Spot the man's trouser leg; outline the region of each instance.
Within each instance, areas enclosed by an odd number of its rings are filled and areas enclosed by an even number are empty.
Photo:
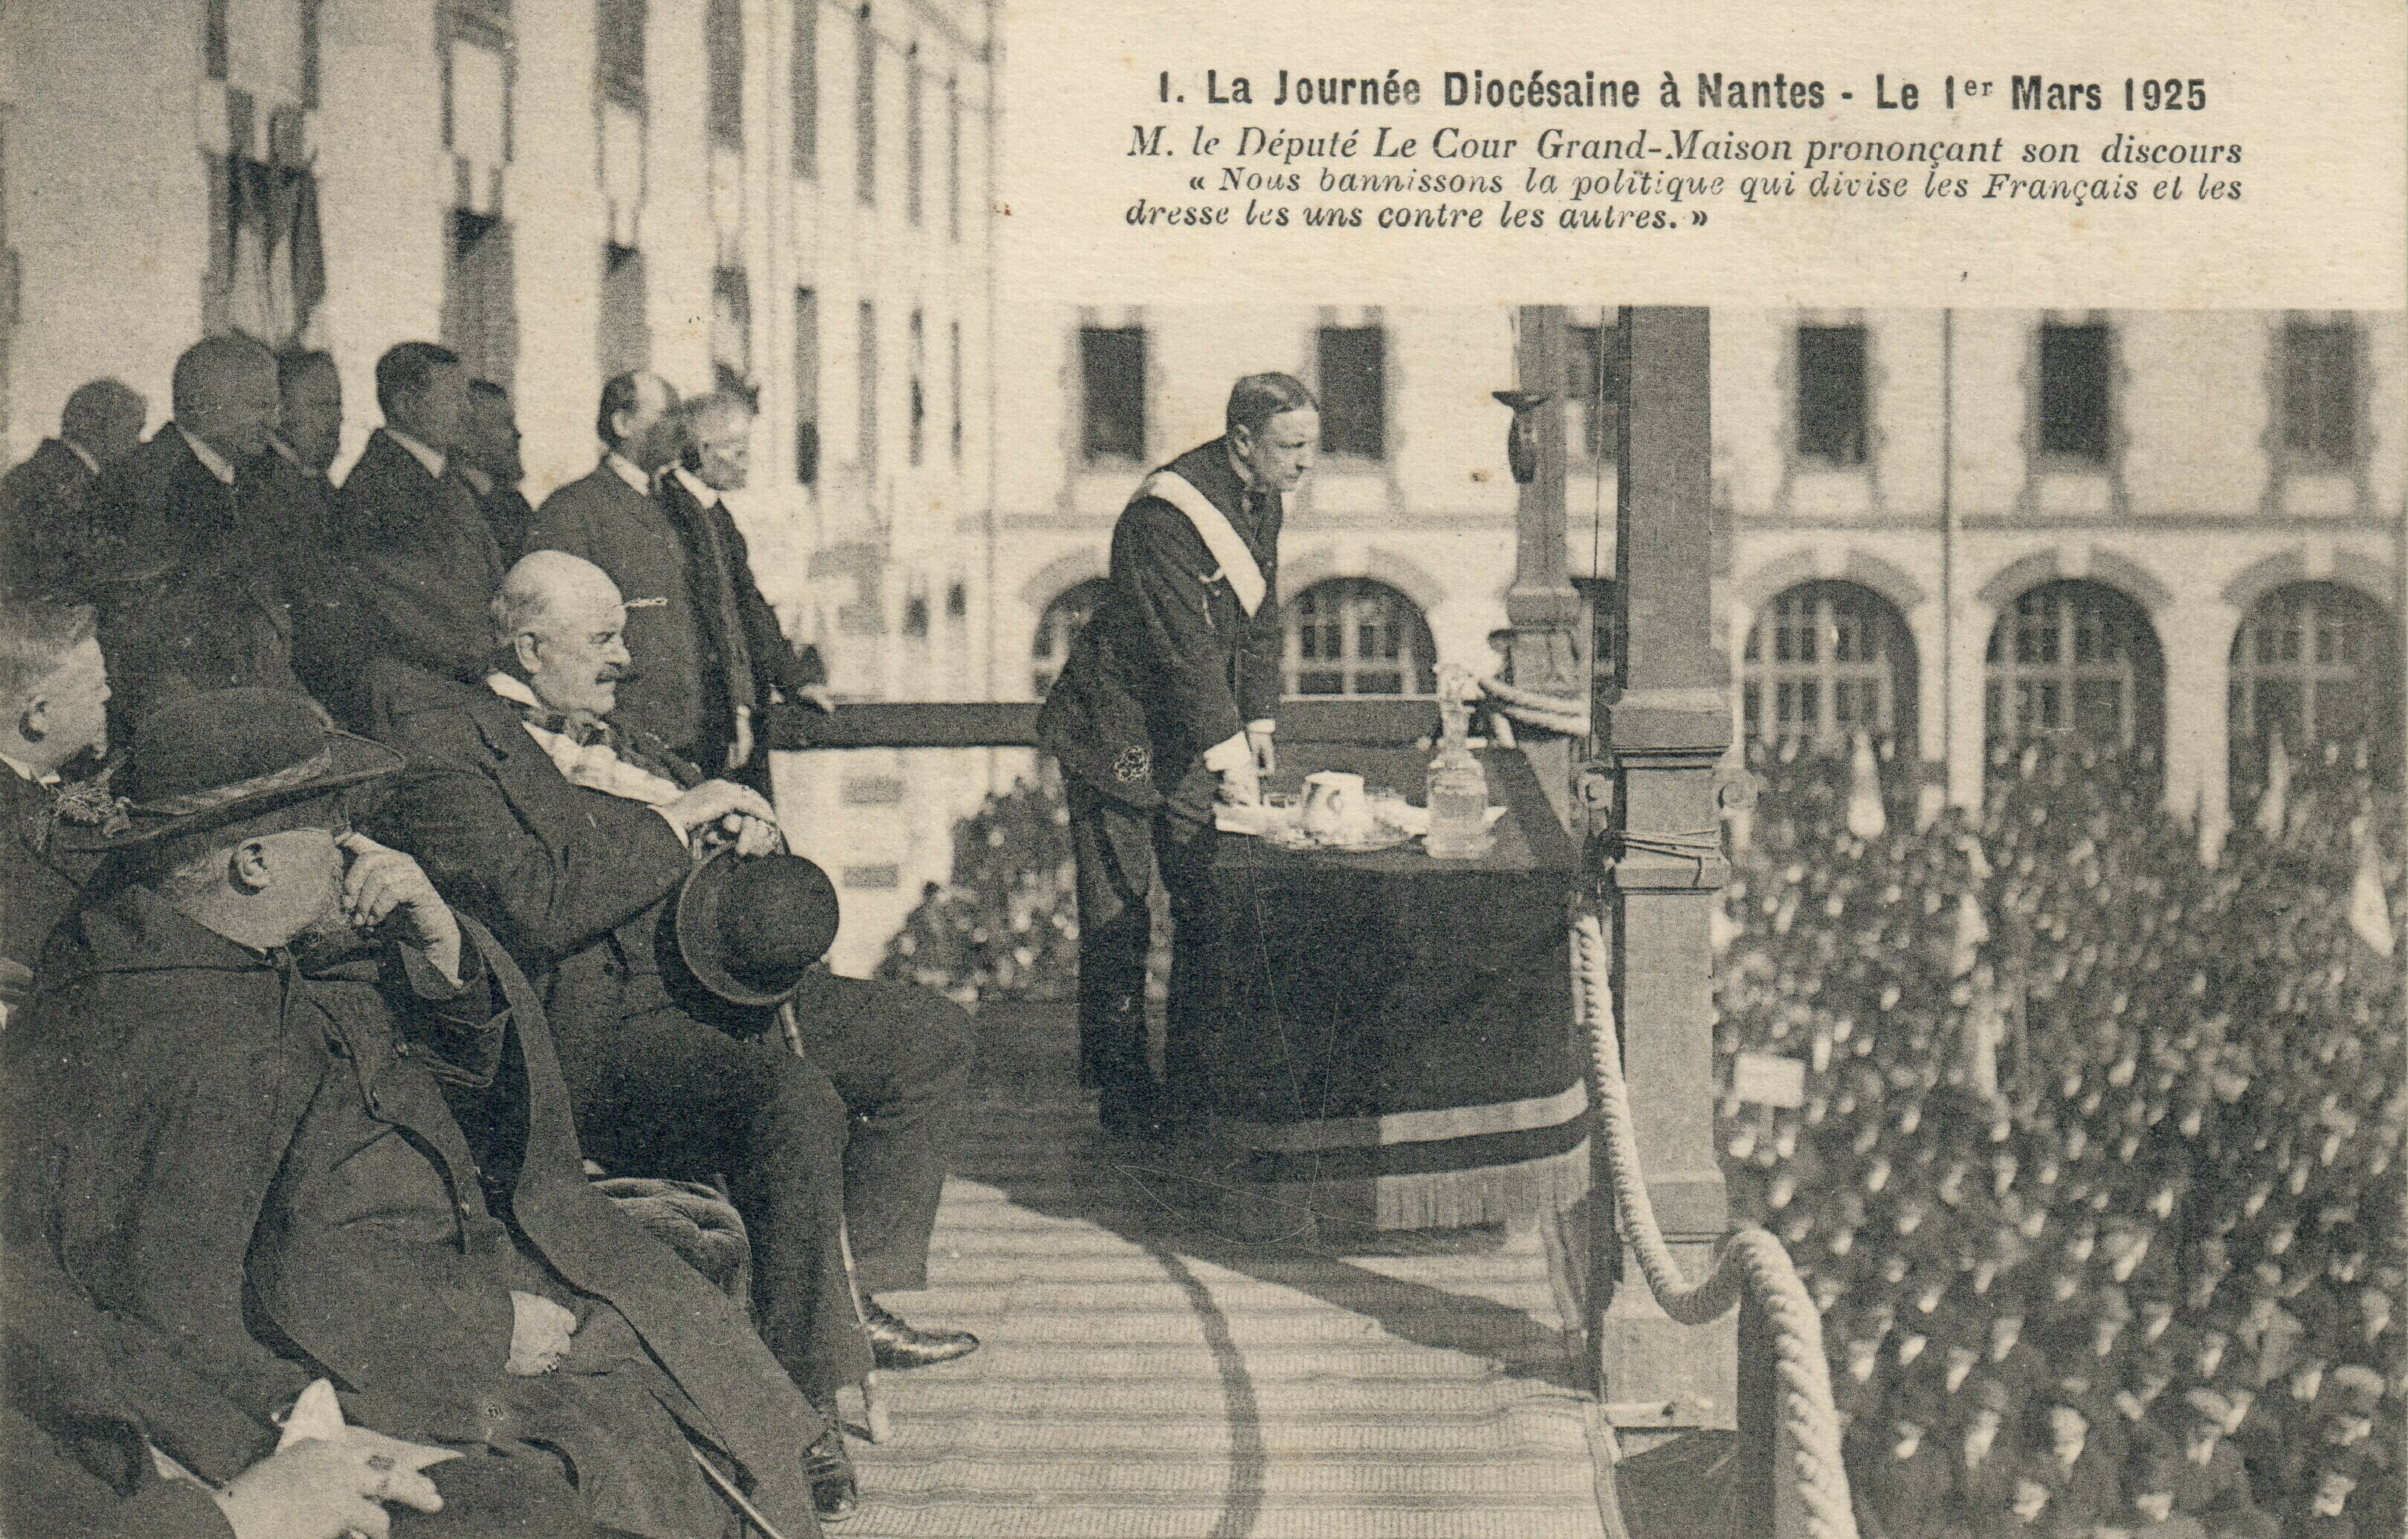
[[[1208,1110],[1209,1019],[1216,995],[1214,942],[1209,932],[1210,869],[1217,833],[1210,818],[1208,789],[1202,817],[1196,815],[1194,796],[1176,798],[1154,814],[1151,829],[1156,860],[1169,901],[1172,944],[1165,1048],[1165,1080],[1168,1112],[1183,1118]]]
[[[1099,1090],[1108,1104],[1145,1094],[1153,1084],[1145,1016],[1145,969],[1152,930],[1149,898],[1154,873],[1153,814],[1103,796],[1067,774],[1064,778],[1074,857],[1080,937],[1078,971],[1079,1076],[1082,1086]]]
[[[850,1133],[843,1155],[843,1203],[857,1283],[866,1294],[925,1287],[928,1245],[968,1093],[974,1041],[968,1013],[935,992],[911,985],[854,980],[814,969],[795,996],[795,1014],[805,1052],[827,1074],[850,1113]]]
[[[822,1402],[838,1386],[859,1381],[871,1364],[846,1273],[840,1241],[848,1115],[844,1101],[821,1068],[793,1054],[775,1036],[742,1043],[678,1011],[659,1010],[628,1018],[609,1034],[606,1061],[570,1065],[564,1055],[580,1135],[588,1152],[614,1173],[706,1180],[724,1173],[748,1233],[752,1256],[754,1300],[762,1339],[805,1395]]]

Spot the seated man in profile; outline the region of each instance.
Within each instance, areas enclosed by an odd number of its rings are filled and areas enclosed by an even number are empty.
[[[182,698],[148,717],[114,774],[112,815],[81,835],[108,862],[42,956],[34,1005],[6,1032],[8,1236],[31,1238],[94,1306],[167,1342],[179,1367],[263,1423],[320,1375],[350,1391],[351,1417],[379,1431],[466,1451],[432,1472],[447,1505],[423,1532],[719,1539],[730,1520],[723,1489],[740,1489],[788,1535],[816,1532],[800,1455],[824,1431],[732,1304],[588,1187],[540,1005],[492,938],[452,913],[413,861],[350,831],[345,796],[401,769],[390,750],[323,726],[308,699],[287,692],[241,688]],[[212,1480],[235,1475],[246,1448],[194,1466]]]
[[[516,564],[494,600],[497,668],[480,687],[387,663],[373,686],[379,729],[413,762],[377,827],[417,856],[452,901],[486,922],[541,978],[585,1147],[614,1172],[704,1178],[723,1172],[752,1242],[755,1303],[767,1343],[801,1388],[824,1405],[870,1367],[906,1368],[965,1355],[975,1337],[916,1328],[879,1307],[876,1293],[925,1287],[927,1250],[968,1071],[970,1038],[963,1011],[924,989],[840,978],[808,963],[755,991],[711,989],[680,961],[669,919],[673,902],[713,840],[732,841],[739,859],[781,848],[770,807],[752,790],[702,776],[652,738],[612,724],[617,678],[629,667],[621,593],[598,566],[547,549]],[[856,1499],[840,1441],[813,1453],[822,1516],[839,1517]],[[801,1057],[779,1038],[771,1011],[791,1001]]]

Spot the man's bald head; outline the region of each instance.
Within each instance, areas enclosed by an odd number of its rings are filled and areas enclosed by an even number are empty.
[[[62,414],[61,436],[89,452],[105,468],[136,446],[149,413],[146,398],[113,377],[89,381],[70,394]]]
[[[538,550],[522,558],[506,575],[491,607],[496,642],[509,668],[526,680],[543,704],[561,712],[604,717],[616,706],[616,683],[628,671],[630,660],[624,641],[624,606],[617,586],[602,568],[580,557],[555,550]]]
[[[191,347],[177,360],[172,378],[173,414],[179,425],[237,465],[266,451],[267,437],[280,423],[281,406],[277,358],[264,344],[237,333],[212,336]]]

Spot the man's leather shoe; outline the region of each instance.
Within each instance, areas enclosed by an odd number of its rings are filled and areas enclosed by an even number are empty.
[[[816,1516],[822,1523],[835,1523],[849,1517],[858,1509],[859,1498],[856,1474],[844,1444],[840,1424],[835,1426],[810,1446],[805,1454],[805,1474],[810,1485]]]
[[[964,1331],[928,1330],[916,1328],[870,1301],[865,1301],[864,1324],[877,1367],[882,1370],[901,1370],[960,1359],[976,1350],[980,1344],[976,1335]]]

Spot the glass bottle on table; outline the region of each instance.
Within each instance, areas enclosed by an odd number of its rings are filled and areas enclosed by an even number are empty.
[[[1426,784],[1429,824],[1424,845],[1428,856],[1440,859],[1467,859],[1484,853],[1489,843],[1486,829],[1487,785],[1484,770],[1468,743],[1471,705],[1457,690],[1442,689],[1439,704],[1442,730],[1437,754],[1430,762]]]

